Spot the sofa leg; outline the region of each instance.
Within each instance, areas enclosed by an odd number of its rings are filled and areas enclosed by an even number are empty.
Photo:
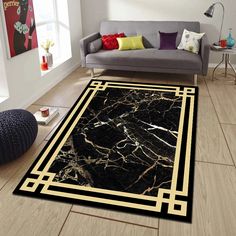
[[[94,79],[94,68],[91,68],[90,71],[92,79],[93,77]]]
[[[198,75],[196,74],[194,74],[194,85],[197,85],[198,81]]]

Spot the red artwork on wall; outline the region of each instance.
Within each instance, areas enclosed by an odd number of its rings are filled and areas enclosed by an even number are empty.
[[[35,19],[33,5],[33,0],[4,0],[2,1],[6,27],[7,35],[9,46],[10,58],[30,50],[38,47],[37,36],[35,24]]]

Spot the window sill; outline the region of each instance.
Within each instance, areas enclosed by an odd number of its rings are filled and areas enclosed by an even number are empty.
[[[9,97],[4,96],[0,96],[0,104],[7,100]]]
[[[61,65],[70,59],[71,59],[71,56],[69,56],[69,57],[61,59],[58,60],[54,62],[52,67],[45,71],[41,71],[41,75],[42,79],[44,77],[49,73],[60,66]]]

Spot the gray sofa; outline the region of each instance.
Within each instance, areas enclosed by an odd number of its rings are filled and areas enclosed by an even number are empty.
[[[160,42],[159,31],[164,32],[178,32],[176,43],[177,47],[181,40],[182,34],[184,29],[191,31],[200,32],[200,22],[164,21],[102,21],[100,27],[100,32],[94,33],[84,38],[80,41],[82,66],[91,69],[92,77],[94,74],[93,68],[117,70],[142,71],[168,73],[189,74],[194,75],[195,83],[197,83],[197,75],[207,75],[209,56],[209,44],[206,34],[201,40],[201,46],[199,55],[182,50],[159,50]],[[89,53],[88,46],[94,41],[102,37],[100,36],[102,35],[112,34],[124,32],[127,36],[142,35],[145,48],[144,50],[131,50],[127,51],[111,50],[112,51],[102,50],[101,45],[97,52],[93,53]]]

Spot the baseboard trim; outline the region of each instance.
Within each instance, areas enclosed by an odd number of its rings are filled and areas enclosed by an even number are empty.
[[[81,66],[81,63],[79,62],[69,68],[59,75],[58,76],[54,81],[47,86],[47,88],[45,88],[37,93],[33,96],[25,103],[21,106],[24,110],[25,109],[31,105],[41,97],[49,91],[70,74],[79,67]]]

